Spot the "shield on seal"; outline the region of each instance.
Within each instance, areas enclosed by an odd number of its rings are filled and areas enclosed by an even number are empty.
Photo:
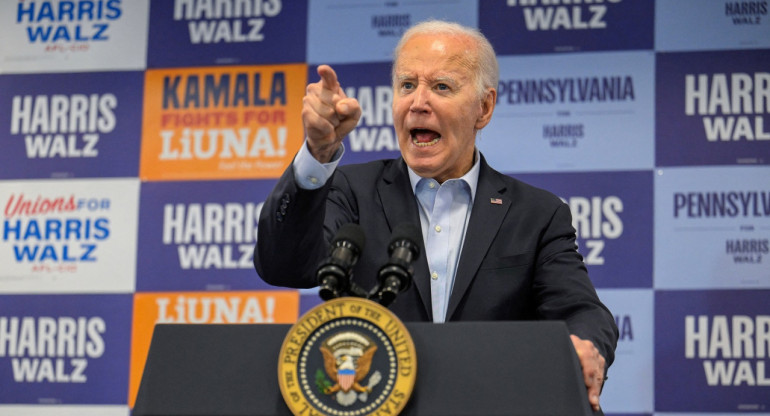
[[[356,373],[354,368],[346,369],[340,368],[338,371],[338,381],[343,392],[348,392],[352,388],[355,378]]]
[[[324,364],[327,374],[337,383],[328,388],[324,393],[329,394],[339,391],[346,393],[352,390],[359,392],[366,391],[367,387],[360,385],[369,373],[373,356],[377,349],[373,341],[361,333],[347,330],[333,335],[322,342],[320,349],[324,356]]]

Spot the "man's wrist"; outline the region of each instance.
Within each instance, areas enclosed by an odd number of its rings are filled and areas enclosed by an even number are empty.
[[[308,190],[318,189],[324,185],[332,175],[344,153],[344,145],[340,144],[328,163],[322,163],[315,158],[311,153],[307,141],[305,141],[293,161],[294,173],[295,180],[300,188]]]
[[[309,141],[306,141],[307,147],[311,155],[322,164],[329,163],[334,160],[335,156],[339,150],[341,142],[336,143],[324,146],[311,146]]]

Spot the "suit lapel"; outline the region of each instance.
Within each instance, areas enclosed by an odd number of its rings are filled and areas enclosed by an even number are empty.
[[[383,175],[383,180],[379,182],[377,186],[386,219],[391,233],[396,226],[405,223],[412,223],[420,228],[420,219],[416,199],[413,192],[407,171],[406,165],[401,157],[387,166]],[[429,274],[423,239],[419,241],[421,253],[417,261],[413,264],[414,270],[413,283],[419,294],[428,317],[432,320],[432,313]]]
[[[472,210],[465,236],[464,243],[447,311],[447,321],[449,321],[475,276],[510,207],[512,202],[509,196],[505,194],[505,184],[497,177],[498,173],[489,167],[482,156],[480,173]]]

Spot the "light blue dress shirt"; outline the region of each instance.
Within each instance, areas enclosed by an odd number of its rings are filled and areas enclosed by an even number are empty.
[[[422,232],[430,274],[432,315],[435,323],[445,322],[447,309],[453,286],[466,231],[476,190],[480,168],[479,152],[476,148],[474,165],[462,178],[446,180],[442,185],[433,179],[420,177],[409,167],[408,171],[413,191],[417,199]],[[293,161],[296,182],[300,188],[310,190],[320,188],[330,178],[337,166],[344,151],[344,145],[340,148],[329,163],[322,164],[311,155],[305,142]]]
[[[480,167],[478,150],[476,150],[475,162],[471,169],[461,178],[447,180],[442,185],[432,178],[422,178],[408,168],[413,190],[418,202],[422,232],[430,274],[432,314],[434,323],[445,322],[448,304],[453,287],[456,273],[478,181]]]

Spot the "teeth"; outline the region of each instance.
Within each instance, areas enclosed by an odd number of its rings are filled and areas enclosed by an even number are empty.
[[[429,130],[419,129],[412,129],[410,132],[412,139],[413,143],[418,147],[426,147],[434,145],[442,138],[438,134],[435,138],[428,142],[420,141],[417,137],[420,133],[429,132]]]
[[[433,140],[429,142],[418,142],[418,140],[414,139],[413,138],[413,143],[418,147],[425,147],[433,145],[437,143],[440,139],[440,137],[438,137]]]

